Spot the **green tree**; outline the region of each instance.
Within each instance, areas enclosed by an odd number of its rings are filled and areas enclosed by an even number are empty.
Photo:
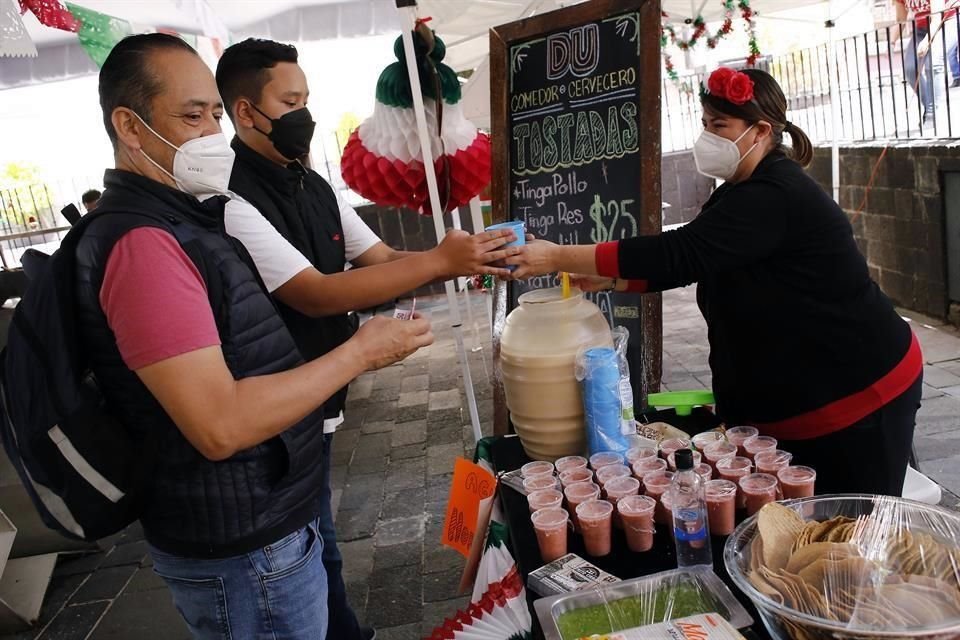
[[[335,131],[338,145],[340,152],[345,147],[350,136],[353,132],[361,123],[360,119],[353,112],[347,112],[341,116]]]
[[[39,166],[18,162],[11,162],[5,166],[0,174],[0,204],[2,204],[2,215],[5,222],[11,225],[26,225],[31,217],[39,221],[42,214],[52,215],[49,189],[42,179]]]

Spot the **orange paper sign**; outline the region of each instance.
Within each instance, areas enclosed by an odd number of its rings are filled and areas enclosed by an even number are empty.
[[[463,458],[457,458],[454,473],[441,543],[456,550],[465,557],[469,556],[472,542],[476,533],[480,501],[493,495],[496,485],[496,478],[483,468]]]

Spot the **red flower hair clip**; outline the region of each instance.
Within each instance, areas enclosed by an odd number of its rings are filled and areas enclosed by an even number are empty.
[[[708,94],[740,106],[754,100],[754,83],[746,74],[727,67],[720,67],[709,76],[706,87],[701,87],[701,95]]]

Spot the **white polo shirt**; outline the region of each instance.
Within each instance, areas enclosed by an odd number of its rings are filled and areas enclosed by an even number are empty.
[[[229,193],[230,198],[225,207],[225,228],[227,233],[240,241],[250,254],[265,285],[271,294],[301,272],[312,267],[311,263],[265,219],[253,205],[236,194]],[[346,259],[350,263],[382,240],[367,226],[352,207],[337,193],[337,200],[344,235]],[[333,433],[343,421],[342,411],[339,417],[325,420],[323,433]]]

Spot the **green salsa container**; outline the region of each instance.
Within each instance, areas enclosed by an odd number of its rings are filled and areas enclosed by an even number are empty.
[[[603,586],[537,600],[534,604],[546,640],[576,640],[596,634],[606,634],[704,613],[716,613],[737,628],[745,628],[753,624],[753,620],[723,582],[709,569],[687,569],[674,570]]]

